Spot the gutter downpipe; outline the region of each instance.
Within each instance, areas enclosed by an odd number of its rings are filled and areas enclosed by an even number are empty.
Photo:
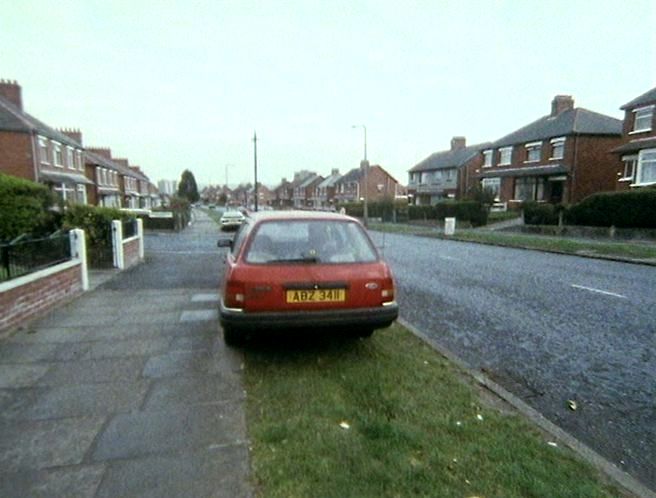
[[[578,154],[578,142],[579,136],[577,133],[574,137],[574,159],[571,174],[572,181],[571,182],[571,188],[569,193],[568,191],[568,204],[573,204],[573,195],[575,190],[576,180],[576,174]]]
[[[39,183],[39,177],[36,156],[36,143],[37,137],[36,132],[33,128],[31,131],[32,160],[33,164],[34,176],[34,181]]]

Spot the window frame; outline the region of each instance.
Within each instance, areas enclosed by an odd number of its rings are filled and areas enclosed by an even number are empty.
[[[494,201],[496,202],[500,202],[501,181],[501,177],[489,177],[481,179],[481,187],[483,190],[487,188],[492,188],[495,194]]]
[[[41,164],[50,165],[49,149],[48,145],[48,141],[47,137],[41,136],[39,134],[38,139],[39,160]]]
[[[487,149],[482,152],[483,154],[483,159],[484,159],[482,167],[486,168],[494,166],[493,165],[493,149]]]
[[[511,165],[512,163],[512,159],[513,147],[511,146],[505,146],[507,147],[502,147],[498,149],[499,151],[499,161],[498,165],[500,166],[507,165]],[[508,159],[506,163],[504,160],[504,155],[508,154]]]
[[[634,134],[647,132],[653,129],[654,110],[656,105],[652,104],[653,105],[644,106],[633,110],[633,129],[628,134]],[[642,112],[648,113],[640,118],[644,120],[647,116],[649,118],[648,127],[638,128],[639,117],[638,114]]]
[[[622,176],[617,180],[620,182],[633,182],[635,178],[636,174],[637,166],[639,155],[635,154],[636,155],[623,156],[621,159],[624,164],[624,168]],[[627,173],[630,164],[631,169],[631,173],[629,176]]]
[[[550,160],[559,160],[564,159],[565,145],[566,137],[557,137],[559,138],[554,138],[550,141],[552,148]],[[560,150],[560,155],[556,157],[556,149]]]
[[[53,147],[53,164],[55,167],[62,168],[64,167],[63,160],[62,144],[56,141],[52,141]]]
[[[656,148],[652,149],[643,149],[639,151],[636,171],[635,172],[635,183],[632,184],[632,186],[643,186],[656,185]],[[643,178],[644,167],[646,162],[653,163],[649,165],[655,169],[652,180],[647,181],[643,181],[642,176]],[[645,160],[644,156],[648,154],[654,156],[648,160]]]
[[[525,144],[526,158],[524,163],[529,163],[540,162],[542,155],[542,142],[532,142]],[[538,157],[531,159],[531,154],[537,152]]]

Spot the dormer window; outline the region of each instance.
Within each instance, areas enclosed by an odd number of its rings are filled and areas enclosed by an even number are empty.
[[[483,167],[492,167],[493,150],[489,149],[491,150],[484,150],[483,153],[484,160]]]
[[[541,157],[541,146],[542,146],[541,142],[532,142],[534,143],[529,143],[525,145],[527,155],[526,156],[526,162],[535,162],[540,161]]]
[[[651,131],[652,127],[653,118],[654,112],[654,105],[647,106],[633,110],[634,116],[634,125],[632,133],[636,133],[640,132]]]

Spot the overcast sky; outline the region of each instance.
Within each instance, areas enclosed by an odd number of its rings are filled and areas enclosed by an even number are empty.
[[[469,144],[494,140],[548,113],[554,94],[572,94],[577,106],[621,118],[620,105],[656,86],[656,0],[589,1],[566,0],[450,1],[300,1],[165,1],[66,1],[6,0],[0,15],[0,78],[16,80],[22,85],[25,111],[52,126],[81,128],[85,145],[110,147],[115,157],[127,157],[132,164],[140,165],[153,181],[178,178],[185,168],[192,170],[199,184],[225,182],[227,168],[229,184],[253,180],[253,131],[257,130],[259,179],[270,187],[303,168],[325,175],[337,167],[343,173],[358,165],[363,155],[363,130],[351,126],[364,123],[368,133],[368,158],[372,164],[380,164],[403,183],[407,183],[407,170],[431,153],[448,148],[452,135],[465,135]]]

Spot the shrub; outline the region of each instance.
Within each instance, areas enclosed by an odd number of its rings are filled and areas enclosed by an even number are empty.
[[[63,219],[63,226],[65,229],[80,228],[85,231],[87,252],[90,265],[95,267],[104,266],[108,263],[107,258],[111,255],[112,243],[111,238],[112,228],[111,224],[112,220],[126,220],[134,217],[126,212],[114,208],[96,207],[84,205],[72,205],[67,209]]]
[[[436,211],[434,206],[424,205],[410,205],[408,208],[408,216],[410,220],[436,220]]]
[[[488,209],[478,201],[442,201],[435,204],[436,218],[439,220],[449,217],[454,217],[459,221],[468,221],[475,227],[487,224]]]
[[[60,221],[60,215],[52,209],[55,203],[55,198],[46,186],[38,183],[0,173],[0,241],[9,241],[24,233],[38,237],[53,232],[59,228]]]
[[[579,203],[569,208],[565,215],[566,223],[574,225],[595,226],[626,228],[656,228],[656,189],[642,189],[625,192],[615,192],[595,194],[588,197]]]
[[[559,213],[563,206],[558,205],[548,204],[533,202],[525,202],[522,206],[524,213],[524,220],[527,225],[558,225]]]

